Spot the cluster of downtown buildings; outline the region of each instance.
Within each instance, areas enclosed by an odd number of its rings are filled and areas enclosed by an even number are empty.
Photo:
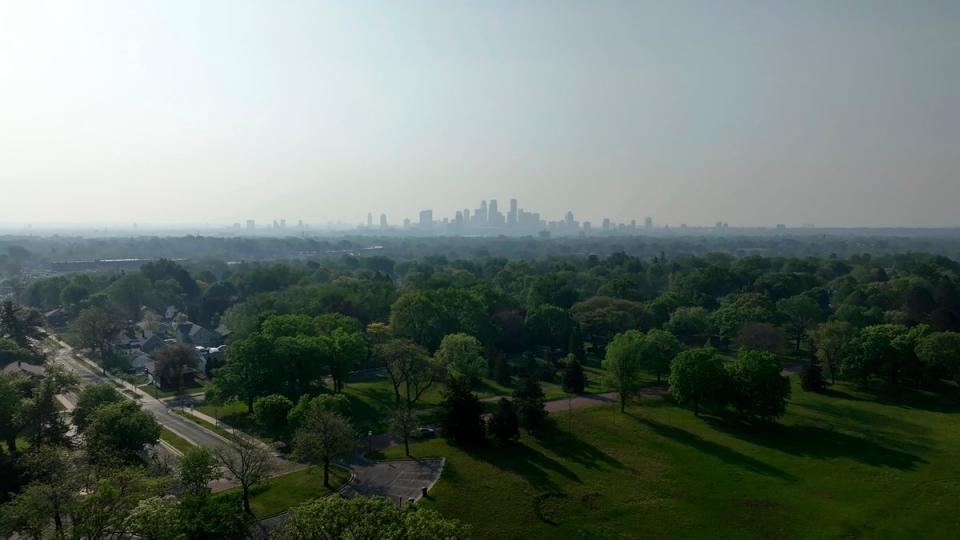
[[[403,220],[402,227],[391,227],[388,223],[386,214],[380,214],[378,223],[374,223],[374,215],[368,212],[366,225],[359,228],[370,232],[405,231],[427,234],[475,235],[513,234],[520,235],[537,234],[543,236],[554,234],[562,235],[627,233],[641,229],[635,219],[625,223],[616,223],[607,218],[597,225],[587,221],[580,222],[576,220],[572,211],[567,211],[562,220],[552,221],[542,219],[540,213],[528,211],[519,207],[517,199],[509,199],[509,209],[501,210],[496,199],[481,201],[478,208],[457,210],[452,218],[435,219],[432,208],[420,211],[417,221],[412,221],[408,218]],[[650,230],[654,228],[653,219],[647,216],[641,228]]]

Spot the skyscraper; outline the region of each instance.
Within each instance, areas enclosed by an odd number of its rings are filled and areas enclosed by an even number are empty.
[[[387,218],[386,214],[381,212],[379,221],[381,230],[382,229],[386,229],[388,227]]]
[[[420,210],[419,217],[419,224],[421,228],[428,228],[432,227],[433,223],[433,215],[432,210]]]
[[[256,225],[255,224],[255,220],[251,219],[247,219],[249,220],[246,220],[246,229],[251,230],[255,229]]]
[[[648,216],[649,217],[646,217],[644,221],[644,225],[645,229],[652,229],[653,227],[653,222],[652,218]]]
[[[372,212],[368,212],[367,217],[367,228],[371,228],[373,224],[373,216]]]
[[[518,203],[517,199],[513,198],[510,201],[510,208],[507,220],[508,224],[514,225],[518,224]]]

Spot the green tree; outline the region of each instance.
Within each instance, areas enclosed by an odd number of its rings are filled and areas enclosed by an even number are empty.
[[[77,432],[85,433],[94,415],[102,406],[123,401],[124,397],[110,384],[99,384],[85,387],[78,395],[76,405],[72,413],[73,424],[77,427]]]
[[[920,339],[916,346],[916,355],[924,365],[934,369],[940,369],[955,381],[960,382],[960,333],[949,331],[931,333]]]
[[[562,380],[562,387],[565,392],[576,394],[580,394],[584,392],[586,384],[586,379],[582,365],[575,355],[569,353],[564,362],[564,368]]]
[[[331,487],[329,481],[329,468],[332,460],[355,449],[357,439],[355,431],[348,420],[337,413],[323,410],[313,410],[306,418],[302,427],[297,430],[294,439],[294,456],[299,460],[310,463],[322,464],[324,473],[324,486]]]
[[[62,366],[54,364],[46,364],[44,368],[47,376],[34,386],[29,397],[23,401],[20,418],[24,429],[32,446],[44,445],[61,446],[70,446],[71,442],[68,435],[69,427],[61,414],[60,405],[56,398],[58,394],[73,388],[77,383],[76,377],[65,370]]]
[[[113,352],[113,341],[124,328],[124,322],[121,315],[109,306],[92,306],[81,311],[74,322],[74,329],[77,333],[81,344],[92,351],[95,357],[102,361],[106,360]]]
[[[254,418],[261,427],[271,432],[281,432],[286,425],[288,415],[294,405],[289,399],[282,395],[276,394],[270,395],[258,398],[254,403]]]
[[[513,392],[513,399],[519,419],[520,425],[529,431],[532,431],[542,426],[546,419],[548,414],[545,408],[545,396],[540,383],[538,379],[532,376],[528,376],[523,378],[520,384]]]
[[[776,356],[771,353],[741,349],[736,360],[728,367],[731,396],[737,411],[739,419],[749,418],[756,421],[765,422],[780,417],[785,413],[787,401],[790,395],[790,384],[788,379],[781,375],[781,368]]]
[[[156,376],[164,386],[173,388],[178,396],[182,393],[185,373],[189,370],[198,368],[199,358],[195,348],[182,344],[171,344],[154,351],[152,355],[155,365]]]
[[[619,393],[620,410],[624,413],[627,400],[639,392],[641,385],[640,381],[643,338],[643,334],[635,330],[631,330],[620,334],[616,335],[609,344],[602,365],[605,371],[604,379],[604,386]]]
[[[411,457],[409,446],[409,440],[418,425],[417,417],[415,411],[403,404],[399,404],[394,411],[391,418],[390,429],[393,434],[397,436],[403,441],[405,454],[407,457]]]
[[[709,331],[710,325],[708,317],[708,312],[704,307],[681,307],[676,309],[671,315],[669,321],[665,324],[665,329],[673,334],[681,341],[688,344],[701,343],[705,341]]]
[[[42,328],[43,320],[41,315],[36,311],[19,306],[11,300],[5,300],[0,303],[0,337],[9,338],[21,348],[33,352],[34,348],[32,340],[41,339],[44,334]]]
[[[11,363],[16,362],[20,363],[31,359],[32,355],[31,351],[21,347],[15,343],[12,339],[0,338],[0,366],[4,366]]]
[[[559,347],[567,345],[572,325],[572,321],[564,309],[550,304],[543,304],[529,311],[525,321],[527,331],[533,343],[539,345],[547,347]]]
[[[681,347],[679,342],[673,334],[665,330],[653,329],[643,336],[640,352],[643,366],[656,374],[658,385],[661,381],[661,374],[669,372],[671,360],[679,353]]]
[[[218,463],[216,458],[210,450],[202,447],[192,447],[184,453],[179,462],[178,471],[178,481],[186,494],[203,495],[209,494],[210,490],[208,486],[210,482],[219,478]]]
[[[826,384],[822,372],[820,361],[815,357],[810,360],[801,373],[801,386],[805,391],[820,392],[824,391]]]
[[[446,335],[442,341],[434,356],[438,363],[446,367],[449,376],[462,378],[468,382],[471,386],[475,386],[481,380],[486,364],[482,355],[482,346],[476,338],[462,333]]]
[[[671,372],[668,380],[671,395],[680,403],[693,403],[695,415],[699,415],[701,404],[707,402],[718,404],[722,403],[724,391],[726,386],[727,376],[720,358],[714,350],[710,348],[685,350],[677,355],[671,365]]]
[[[615,335],[632,329],[643,328],[648,317],[644,305],[638,302],[616,298],[601,296],[594,296],[576,304],[571,309],[571,316],[575,322],[571,333],[576,332],[580,333],[598,349],[603,350],[609,342]]]
[[[519,419],[516,408],[511,400],[504,398],[500,398],[489,422],[488,428],[490,432],[496,439],[502,443],[506,443],[520,438],[519,426],[520,428]]]
[[[246,338],[232,342],[227,352],[227,361],[225,366],[215,371],[212,391],[221,399],[239,398],[246,403],[248,413],[253,413],[253,403],[257,397],[268,394],[273,382],[273,375],[271,361],[273,357],[273,348],[270,340],[257,333]]]
[[[802,341],[806,339],[809,328],[822,317],[822,311],[819,304],[808,294],[800,294],[778,301],[777,306],[778,311],[788,319],[790,332],[795,342],[795,353],[799,354]]]
[[[412,507],[403,510],[387,499],[358,497],[353,499],[333,498],[317,499],[292,508],[290,516],[279,529],[272,534],[270,538],[288,540],[312,540],[371,539],[375,538],[421,540],[431,539],[466,540],[470,537],[468,527],[455,520],[446,519],[435,511],[426,508]]]
[[[241,510],[242,506],[242,495],[238,493],[224,493],[214,497],[209,497],[205,495],[186,495],[180,499],[179,510],[177,518],[179,531],[189,540],[231,540],[247,538],[254,520],[252,514]]]
[[[477,397],[466,383],[457,379],[453,379],[448,384],[443,393],[443,399],[441,403],[441,426],[443,435],[464,446],[474,446],[480,444],[485,437],[482,405]]]
[[[127,400],[119,402],[106,404],[96,409],[89,421],[85,435],[88,451],[93,455],[105,458],[119,457],[128,461],[133,462],[138,459],[137,453],[149,445],[157,444],[160,437],[161,427],[151,413],[141,410],[138,404]]]
[[[341,329],[336,329],[330,335],[331,350],[330,363],[330,375],[334,384],[334,392],[338,393],[343,390],[344,382],[348,374],[358,366],[367,357],[367,346],[362,334],[358,332],[347,332]]]
[[[0,372],[0,438],[6,443],[8,450],[11,454],[17,452],[17,437],[22,429],[21,410],[23,406],[23,397],[18,388],[18,383],[13,376]]]
[[[137,504],[123,520],[123,530],[129,531],[136,538],[140,540],[185,540],[180,521],[180,502],[173,495],[155,496],[140,500]]]
[[[831,382],[835,384],[837,375],[845,357],[851,354],[851,346],[856,336],[855,330],[848,322],[833,320],[824,323],[815,328],[810,334],[816,358],[822,362],[830,372]]]

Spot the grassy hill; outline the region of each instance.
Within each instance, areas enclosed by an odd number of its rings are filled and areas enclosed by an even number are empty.
[[[565,413],[554,416],[556,427],[538,436],[526,435],[513,447],[462,451],[437,438],[413,446],[415,456],[447,456],[447,467],[426,505],[471,524],[478,539],[514,538],[954,538],[960,522],[955,507],[960,495],[960,408],[954,400],[912,391],[895,397],[880,397],[840,384],[827,396],[802,392],[794,376],[793,399],[780,425],[766,428],[739,426],[725,418],[697,417],[663,397],[646,398],[622,416],[607,406],[576,410],[571,420]],[[390,457],[399,456],[400,450],[391,448]]]

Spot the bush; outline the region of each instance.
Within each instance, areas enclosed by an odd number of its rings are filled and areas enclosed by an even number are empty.
[[[254,418],[261,427],[269,431],[279,431],[285,427],[287,422],[287,416],[293,407],[293,403],[287,398],[281,395],[274,394],[258,398],[254,403]]]
[[[502,444],[519,438],[519,421],[516,409],[511,401],[505,398],[501,398],[498,402],[497,407],[490,420],[488,428],[491,434],[498,439]]]

